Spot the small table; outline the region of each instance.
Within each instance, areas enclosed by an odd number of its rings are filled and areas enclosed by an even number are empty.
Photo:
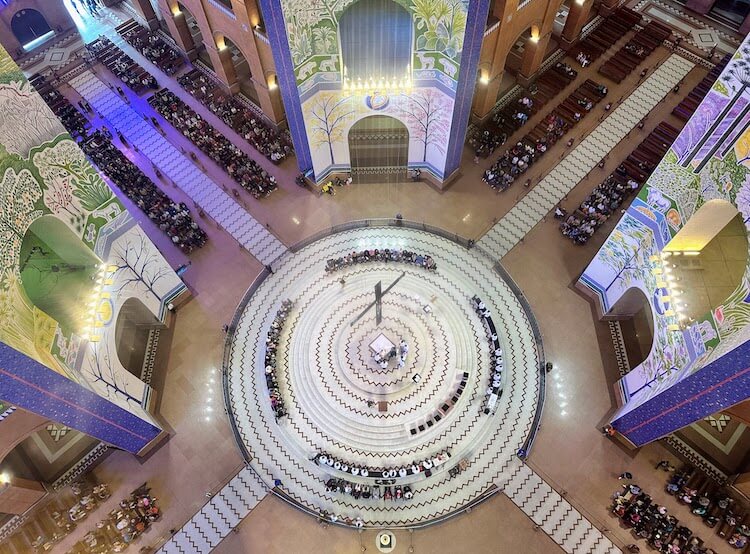
[[[387,401],[379,401],[378,404],[378,411],[381,412],[387,412]]]
[[[389,353],[396,345],[388,339],[383,333],[380,333],[370,344],[369,346],[373,353],[374,354],[379,353],[384,351]]]

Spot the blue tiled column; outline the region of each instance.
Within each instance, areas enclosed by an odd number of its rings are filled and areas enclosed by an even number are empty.
[[[305,128],[301,105],[286,30],[282,7],[279,0],[261,0],[260,3],[277,73],[278,82],[297,159],[300,171],[305,172],[312,170],[312,158]]]
[[[443,176],[449,176],[460,166],[473,97],[476,86],[478,65],[487,19],[490,0],[470,0],[467,12],[466,32],[464,40],[460,63],[459,77],[457,85],[450,138],[446,156],[446,163]]]
[[[154,425],[52,370],[3,343],[0,343],[0,398],[9,403],[66,425],[131,453],[137,453],[160,434],[161,430]]]
[[[669,388],[662,393],[612,422],[613,427],[637,446],[641,446],[671,433],[694,422],[747,399],[750,395],[750,342],[746,342],[735,349]]]

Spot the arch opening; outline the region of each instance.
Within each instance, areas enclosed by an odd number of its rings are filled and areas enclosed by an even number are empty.
[[[81,331],[86,320],[89,301],[95,278],[102,261],[61,221],[53,216],[43,216],[32,223],[23,238],[19,259],[19,270],[23,288],[33,305],[58,322],[64,330]]]
[[[348,141],[351,164],[351,173],[353,181],[360,183],[384,182],[389,183],[401,182],[405,180],[406,176],[408,158],[409,132],[405,125],[395,118],[383,115],[365,117],[354,124],[349,131]]]
[[[42,13],[34,9],[22,9],[15,13],[11,20],[11,30],[25,52],[30,51],[51,39],[55,34]]]
[[[339,20],[339,31],[342,60],[346,76],[353,81],[378,81],[382,79],[388,81],[410,78],[413,35],[412,17],[406,9],[392,0],[359,0],[344,11]]]
[[[131,296],[120,307],[115,325],[115,340],[117,356],[123,367],[130,373],[140,380],[149,342],[149,334],[154,329],[163,329],[167,327],[156,318],[140,299]]]
[[[748,241],[745,223],[737,208],[727,201],[716,199],[706,203],[695,213],[665,247],[662,252],[662,263],[676,313],[685,323],[697,320],[724,304],[742,285],[748,263]]]
[[[654,315],[648,299],[641,289],[634,287],[627,290],[612,307],[608,315],[616,318],[619,324],[625,347],[626,354],[630,368],[634,368],[642,363],[648,356],[651,351],[654,340]]]

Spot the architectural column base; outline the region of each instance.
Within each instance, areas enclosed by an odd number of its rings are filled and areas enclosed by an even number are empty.
[[[564,51],[567,52],[571,49],[578,43],[578,39],[570,40],[563,38],[565,37],[560,37],[559,43],[559,47]]]
[[[517,80],[518,84],[524,87],[527,87],[538,77],[539,73],[538,71],[534,73],[527,77],[521,74],[517,74]]]
[[[158,30],[160,26],[159,21],[156,17],[152,17],[154,18],[151,18],[146,21],[146,25],[148,29],[153,31]]]

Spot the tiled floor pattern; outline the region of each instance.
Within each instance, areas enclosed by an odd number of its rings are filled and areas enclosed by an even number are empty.
[[[336,235],[316,243],[285,259],[276,274],[264,282],[246,307],[235,336],[230,383],[232,405],[240,431],[254,457],[251,464],[269,488],[274,479],[281,480],[281,488],[295,500],[316,511],[322,509],[345,516],[365,518],[371,524],[383,526],[416,523],[419,518],[431,518],[454,510],[480,493],[498,487],[565,551],[616,554],[619,549],[542,479],[514,455],[528,430],[536,400],[536,357],[531,335],[517,300],[492,271],[489,262],[447,241],[418,231],[366,229]],[[454,301],[467,302],[475,292],[489,304],[495,322],[502,330],[506,360],[506,393],[494,417],[481,415],[492,436],[474,435],[475,447],[463,453],[472,463],[457,479],[447,480],[444,472],[414,485],[416,493],[413,504],[373,502],[331,496],[322,487],[323,473],[306,458],[313,451],[294,446],[284,426],[273,422],[264,385],[257,386],[259,361],[264,353],[254,346],[261,343],[281,299],[292,298],[296,301],[290,318],[294,318],[308,299],[314,320],[324,316],[314,307],[330,304],[332,312],[347,304],[346,299],[369,289],[374,278],[383,278],[386,272],[410,271],[408,266],[358,265],[347,271],[327,275],[323,274],[324,259],[369,244],[385,247],[395,245],[433,253],[439,266],[435,275],[415,267],[416,277],[452,282],[454,291],[442,291],[438,298],[429,296],[429,287],[423,287],[418,304],[428,302],[433,308],[433,317],[451,321],[447,306]],[[244,469],[233,481],[177,533],[162,551],[170,553],[211,550],[263,495],[263,486]],[[402,298],[384,306],[384,316],[396,319],[397,311],[409,311],[409,306],[395,306]],[[312,322],[298,321],[288,327],[301,327],[299,341],[304,344],[304,327],[309,327],[314,334],[321,329]],[[359,418],[359,423],[377,419],[377,411]],[[458,423],[443,422],[454,437]],[[455,445],[450,466],[457,461],[460,445]],[[371,452],[362,459],[372,460],[383,453]],[[476,399],[473,394],[466,403],[476,409]],[[293,340],[294,333],[287,329],[285,341]],[[353,304],[344,323],[357,311]],[[471,434],[473,425],[464,424],[464,432]],[[476,318],[471,314],[456,313],[456,317]],[[383,325],[385,333],[394,326],[392,322]],[[470,410],[460,417],[473,420]],[[405,276],[404,291],[412,286]],[[438,425],[432,434],[445,432]],[[300,388],[318,385],[297,383]],[[332,303],[332,293],[341,299]],[[255,376],[246,369],[255,366]],[[333,328],[342,323],[328,322]],[[347,391],[332,391],[341,396]],[[349,415],[346,421],[357,421]]]
[[[536,347],[529,323],[517,298],[493,270],[490,261],[449,241],[421,231],[383,228],[356,230],[331,236],[288,256],[252,296],[237,325],[230,362],[229,389],[231,408],[240,434],[253,459],[251,463],[266,484],[280,478],[284,492],[304,507],[362,519],[371,526],[406,526],[444,517],[491,489],[501,486],[509,477],[508,468],[531,428],[538,397],[539,380]],[[352,368],[343,353],[351,322],[373,296],[372,287],[380,279],[385,286],[404,271],[406,275],[384,299],[384,332],[404,332],[415,341],[409,360],[424,377],[417,385],[393,385],[393,392],[380,396],[361,376],[383,379],[369,367]],[[411,483],[416,496],[410,501],[364,500],[325,491],[325,481],[332,475],[308,460],[320,449],[350,462],[378,467],[395,467],[434,455],[450,448],[452,459],[429,477]],[[490,306],[505,353],[504,392],[493,415],[480,413],[489,376],[487,335],[471,307],[471,295],[477,294]],[[406,264],[361,264],[334,274],[324,274],[325,260],[367,247],[377,248],[398,247],[434,256],[439,268],[434,273]],[[289,417],[274,421],[263,375],[265,337],[281,300],[289,298],[294,303],[280,340],[277,374]],[[433,414],[450,394],[463,371],[470,373],[466,390],[445,418],[423,432],[411,436],[409,429]],[[388,413],[366,406],[366,399],[389,399]],[[446,471],[465,458],[470,466],[452,480]],[[375,329],[372,311],[363,325]]]
[[[672,89],[693,67],[692,63],[676,55],[672,55],[663,63],[599,125],[587,136],[497,223],[477,244],[499,260],[506,254],[536,225],[636,126]]]
[[[236,239],[238,243],[264,264],[269,264],[287,250],[282,243],[213,181],[198,169],[194,163],[143,119],[134,109],[109,88],[95,75],[87,71],[70,80],[70,84],[79,93],[100,113],[120,130],[131,143],[136,145],[169,179],[182,189],[204,209],[206,213]]]
[[[567,552],[572,554],[587,553],[603,553],[612,554],[622,552],[577,510],[528,466],[516,458],[510,465],[511,476],[502,490],[527,516]]]
[[[267,490],[250,468],[244,468],[217,494],[212,497],[195,516],[181,529],[158,551],[165,554],[183,554],[208,553],[247,516],[266,494]]]

